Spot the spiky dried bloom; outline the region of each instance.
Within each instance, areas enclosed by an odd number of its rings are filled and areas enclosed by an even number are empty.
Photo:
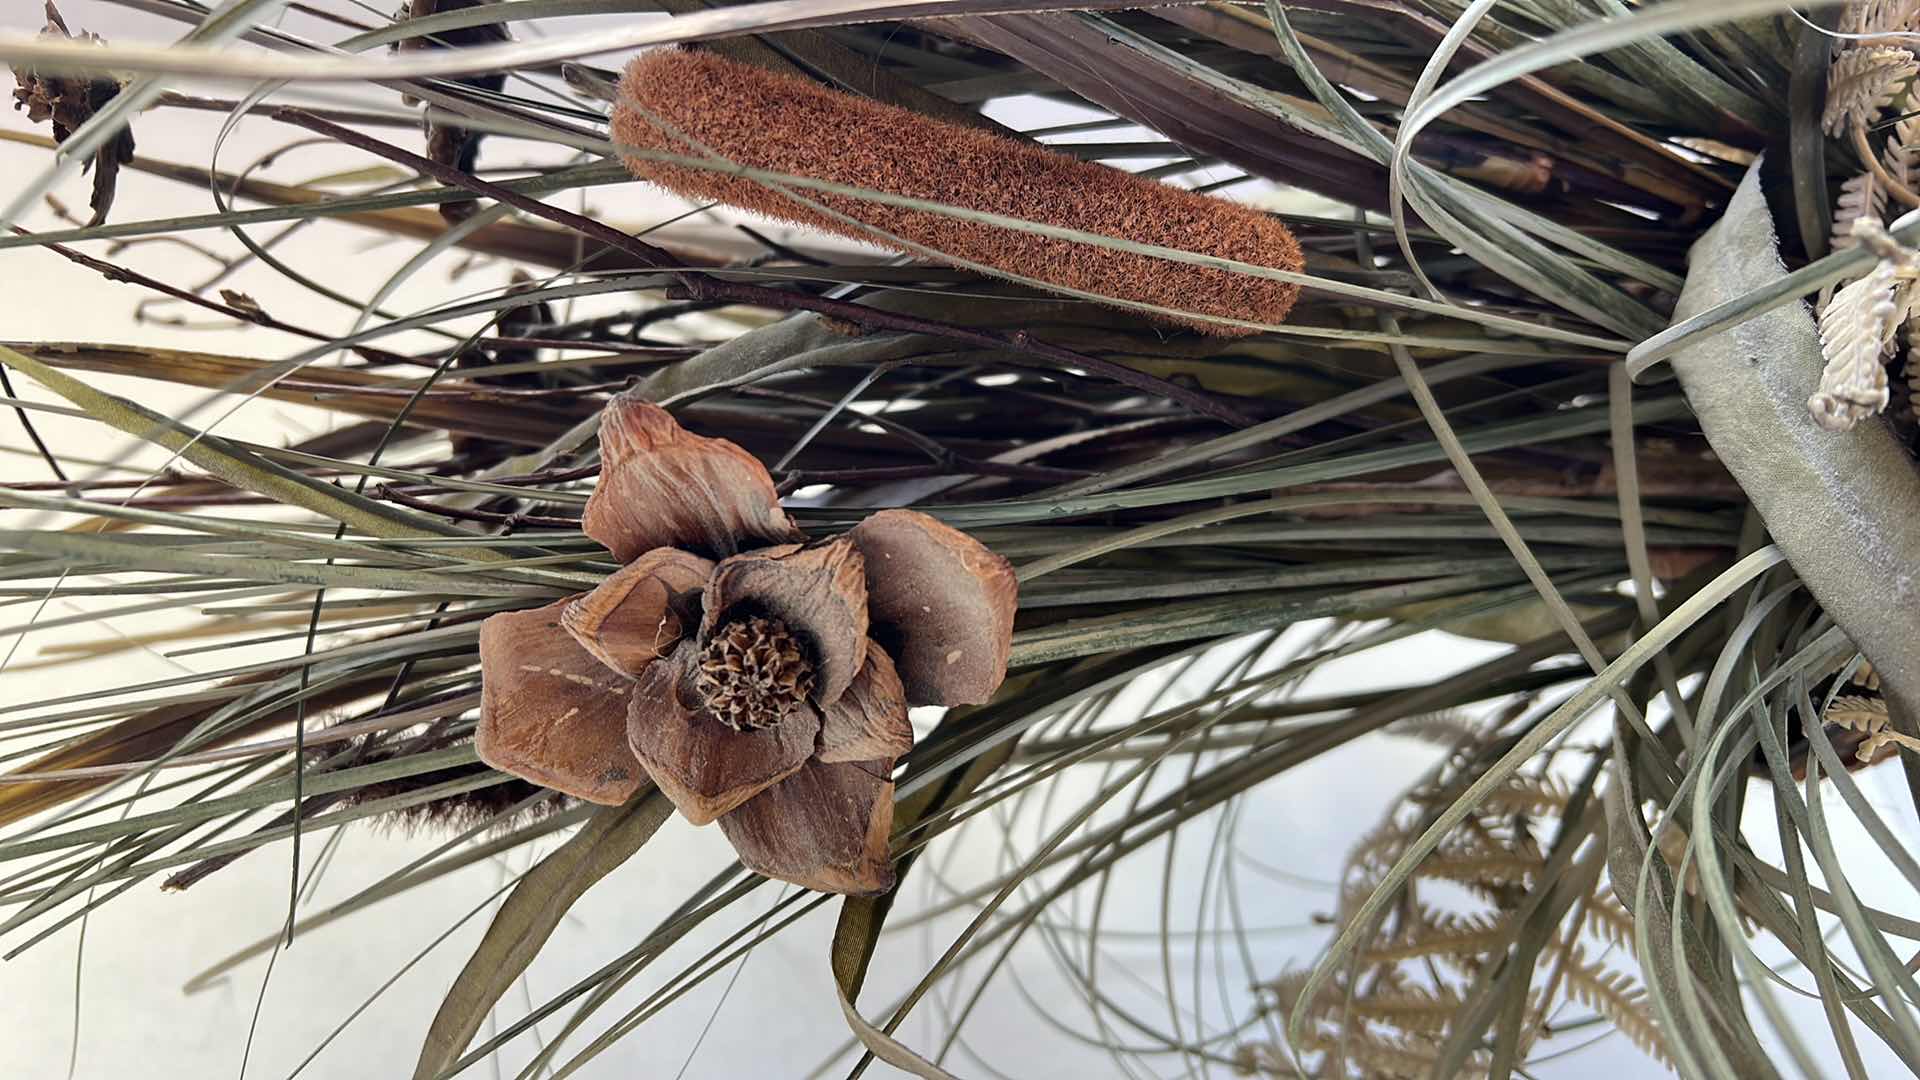
[[[1010,565],[971,539],[914,511],[883,511],[839,538],[808,544],[780,509],[771,479],[757,460],[732,442],[689,435],[664,411],[629,393],[611,401],[601,420],[604,472],[583,517],[587,533],[629,562],[593,590],[542,608],[490,616],[481,628],[483,708],[475,740],[481,759],[494,767],[594,802],[623,803],[649,778],[695,825],[717,821],[745,865],[764,874],[823,891],[866,894],[889,888],[894,761],[912,746],[909,704],[974,704],[990,699],[1005,675],[1017,592]],[[726,555],[715,563],[684,548]]]
[[[1908,49],[1888,46],[1864,46],[1847,49],[1835,58],[1830,68],[1828,96],[1822,122],[1824,130],[1830,135],[1839,136],[1858,126],[1870,124],[1906,87],[1920,69],[1920,62]]]
[[[1415,871],[1391,913],[1356,950],[1354,964],[1342,966],[1310,1002],[1302,1000],[1305,972],[1289,972],[1257,986],[1265,1008],[1301,1025],[1300,1052],[1319,1055],[1307,1062],[1311,1075],[1344,1079],[1409,1080],[1430,1076],[1488,961],[1506,955],[1522,932],[1526,900],[1548,869],[1548,856],[1534,836],[1556,832],[1573,793],[1565,783],[1548,776],[1514,776],[1484,799]],[[1632,918],[1604,886],[1575,906],[1573,915],[1555,929],[1535,966],[1538,979],[1530,981],[1518,1050],[1523,1057],[1544,1031],[1546,1018],[1568,999],[1589,1003],[1656,1061],[1670,1060],[1635,973],[1587,961],[1582,943],[1617,944],[1631,931]],[[1497,733],[1497,725],[1462,743],[1434,783],[1410,793],[1349,855],[1338,917],[1343,929],[1355,917],[1359,901],[1380,887],[1391,868],[1431,819],[1436,807],[1450,804],[1478,773],[1475,754]],[[1420,895],[1436,881],[1461,886],[1485,902],[1481,910],[1460,910],[1457,902],[1426,904]],[[1489,1060],[1469,1055],[1463,1075],[1478,1075]],[[1257,1065],[1270,1059],[1257,1045],[1242,1058]]]
[[[701,52],[675,49],[645,53],[626,69],[612,127],[620,146],[698,158],[714,154],[736,164],[1296,272],[1304,266],[1299,246],[1285,226],[1257,211],[1056,153],[1042,147],[942,121]],[[945,256],[1068,289],[1185,311],[1268,324],[1284,321],[1299,291],[1296,285],[1021,232],[929,212],[814,191],[799,193],[858,225],[824,214],[752,179],[628,155],[624,159],[631,172],[689,197],[711,200],[865,241],[886,244],[860,224],[886,231]],[[1255,331],[1196,319],[1174,319],[1204,333],[1234,337]]]
[[[26,109],[30,122],[50,122],[56,143],[62,143],[120,91],[120,84],[112,78],[96,77],[91,78],[39,73],[29,67],[12,68],[17,85],[13,93],[16,109]],[[135,145],[131,129],[125,127],[96,153],[86,165],[95,172],[91,205],[93,212],[89,225],[101,223],[112,205],[120,166],[133,160]],[[45,3],[46,22],[40,36],[70,38],[94,44],[104,44],[98,35],[85,32],[72,35],[52,0]]]
[[[804,704],[814,691],[814,671],[799,642],[784,622],[754,616],[729,623],[710,637],[697,662],[696,685],[713,716],[737,731],[773,727]]]
[[[1820,313],[1819,326],[1825,365],[1818,391],[1808,399],[1808,409],[1815,422],[1827,430],[1844,433],[1866,418],[1882,412],[1890,399],[1884,359],[1893,351],[1899,326],[1910,316],[1920,295],[1915,287],[1920,280],[1920,253],[1896,242],[1879,221],[1865,217],[1854,222],[1853,235],[1880,259],[1869,273],[1838,291]]]

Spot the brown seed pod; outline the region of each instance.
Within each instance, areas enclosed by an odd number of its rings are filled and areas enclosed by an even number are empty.
[[[1304,267],[1299,245],[1285,226],[1257,211],[1020,142],[699,52],[674,49],[645,53],[626,69],[613,122],[614,138],[624,147],[702,158],[708,150],[736,164],[1296,272]],[[834,194],[808,190],[804,196],[861,224],[876,227],[946,256],[1073,290],[1210,315],[1266,323],[1283,322],[1300,291],[1294,284],[1175,262]],[[713,200],[869,242],[880,242],[869,231],[822,213],[752,179],[626,155],[626,166],[636,175],[691,197]],[[1238,337],[1256,331],[1195,319],[1174,319],[1206,334]]]

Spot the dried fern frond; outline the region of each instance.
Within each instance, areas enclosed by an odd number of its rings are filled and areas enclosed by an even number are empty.
[[[1883,152],[1883,161],[1890,176],[1903,187],[1912,190],[1920,176],[1920,99],[1911,90],[1901,98],[1896,110],[1898,116]]]
[[[1428,1040],[1349,1029],[1339,1034],[1318,1033],[1307,1040],[1306,1049],[1340,1054],[1363,1076],[1385,1080],[1413,1080],[1430,1075],[1438,1062],[1439,1047]],[[1468,1068],[1454,1075],[1465,1078],[1485,1077],[1486,1073],[1486,1056],[1483,1052],[1468,1056]],[[1330,1075],[1346,1076],[1346,1071]]]
[[[1827,103],[1822,119],[1822,127],[1830,136],[1842,135],[1857,126],[1871,124],[1896,98],[1920,69],[1920,63],[1908,49],[1888,46],[1866,46],[1848,49],[1835,58],[1830,69]]]
[[[1415,715],[1396,721],[1384,729],[1393,734],[1416,738],[1450,749],[1479,740],[1483,733],[1485,725],[1476,718],[1456,710],[1445,710],[1437,712]]]
[[[1449,987],[1433,989],[1414,986],[1387,992],[1375,992],[1356,998],[1349,1004],[1348,1011],[1352,1018],[1386,1025],[1405,1032],[1441,1035],[1463,1004],[1459,992]]]
[[[1863,763],[1872,762],[1890,747],[1898,747],[1920,754],[1920,740],[1892,730],[1888,706],[1883,698],[1860,696],[1840,696],[1830,704],[1822,718],[1826,724],[1865,735],[1856,751],[1856,759]]]
[[[1539,815],[1556,814],[1564,810],[1571,796],[1571,788],[1565,781],[1556,777],[1515,777],[1505,785],[1490,793],[1480,807],[1481,815]]]
[[[1362,964],[1369,966],[1430,957],[1469,970],[1477,968],[1482,957],[1505,946],[1511,938],[1514,922],[1512,914],[1505,912],[1482,912],[1463,914],[1422,908],[1420,919],[1405,928],[1399,936],[1379,941],[1361,952]]]
[[[1920,21],[1920,0],[1849,0],[1837,24],[1839,32],[1847,34],[1868,34],[1891,33],[1912,30]]]
[[[1566,968],[1566,980],[1569,996],[1595,1009],[1645,1054],[1671,1068],[1673,1061],[1657,1023],[1647,1007],[1645,989],[1629,974],[1608,968],[1602,963],[1587,964],[1577,949]]]
[[[1303,1034],[1298,1049],[1321,1056],[1305,1064],[1315,1075],[1343,1080],[1430,1076],[1449,1043],[1487,964],[1506,957],[1519,932],[1519,915],[1550,864],[1538,836],[1556,832],[1575,789],[1558,775],[1515,775],[1483,797],[1414,870],[1391,914],[1353,953],[1353,965],[1319,986],[1314,1004],[1302,1010],[1306,972],[1289,972],[1260,988]],[[1527,995],[1519,1051],[1523,1056],[1548,1030],[1547,1017],[1570,1000],[1586,1001],[1662,1062],[1665,1051],[1634,976],[1587,962],[1582,948],[1590,942],[1632,957],[1633,919],[1603,884],[1554,928],[1551,946],[1538,954],[1533,976],[1512,990]],[[1342,884],[1341,925],[1349,926],[1357,897],[1377,888],[1435,811],[1457,799],[1481,757],[1469,746],[1444,761],[1437,774],[1411,791],[1351,852]],[[1662,839],[1676,857],[1686,842],[1684,832],[1665,830]],[[1463,889],[1470,899],[1449,888],[1423,900],[1421,886],[1440,882]],[[1465,1076],[1490,1062],[1485,1051],[1474,1051],[1465,1062]],[[1576,977],[1547,974],[1571,964],[1585,965]]]
[[[1633,947],[1634,923],[1633,916],[1607,888],[1596,892],[1587,902],[1584,923],[1582,928],[1608,944],[1621,949],[1631,951]]]
[[[1888,192],[1875,173],[1867,170],[1843,182],[1836,203],[1830,243],[1833,250],[1844,250],[1858,245],[1860,241],[1854,234],[1854,224],[1864,218],[1884,224]],[[1890,157],[1888,171],[1897,178],[1903,174],[1895,171]]]
[[[1492,887],[1527,884],[1541,865],[1537,852],[1510,850],[1474,844],[1464,844],[1450,848],[1445,846],[1421,866],[1420,877],[1452,881],[1462,885]]]
[[[1830,431],[1843,432],[1885,409],[1889,398],[1884,358],[1892,351],[1898,327],[1910,316],[1915,298],[1914,283],[1920,276],[1920,254],[1895,242],[1880,223],[1864,217],[1854,221],[1853,235],[1881,256],[1870,273],[1840,289],[1820,314],[1819,327],[1826,364],[1819,389],[1807,403],[1814,421]]]

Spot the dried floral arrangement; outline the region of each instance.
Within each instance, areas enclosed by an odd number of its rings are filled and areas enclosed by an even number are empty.
[[[1300,1051],[1319,1058],[1314,1076],[1419,1079],[1434,1074],[1477,983],[1497,977],[1488,962],[1521,934],[1529,895],[1557,874],[1592,889],[1584,897],[1567,893],[1526,986],[1516,1053],[1524,1058],[1551,1026],[1558,1006],[1571,1002],[1587,1006],[1661,1066],[1673,1067],[1633,966],[1609,966],[1606,956],[1632,956],[1633,919],[1604,878],[1603,860],[1591,857],[1570,868],[1551,867],[1543,840],[1580,823],[1567,821],[1572,789],[1551,777],[1516,775],[1483,799],[1445,838],[1405,884],[1389,918],[1369,928],[1355,965],[1338,973],[1307,1006],[1300,996],[1308,971],[1288,972],[1262,985],[1266,1009],[1309,1018]],[[1349,925],[1355,909],[1378,889],[1432,810],[1456,799],[1486,748],[1485,731],[1456,717],[1436,716],[1404,721],[1393,729],[1446,740],[1452,751],[1433,783],[1418,789],[1351,852],[1341,882],[1340,925]],[[1245,1072],[1282,1072],[1288,1057],[1272,1044],[1249,1041],[1238,1050]],[[1459,1075],[1487,1075],[1493,1053],[1477,1046],[1465,1058]],[[1421,889],[1466,892],[1470,905],[1423,900]]]
[[[1913,354],[1920,311],[1920,3],[1856,0],[1806,11],[1786,0],[1268,0],[1264,4],[811,0],[744,3],[413,0],[390,18],[335,1],[73,0],[4,24],[16,109],[0,148],[30,164],[0,187],[14,288],[34,296],[36,264],[117,284],[128,328],[4,336],[0,605],[15,611],[0,677],[0,950],[32,955],[155,892],[187,912],[247,866],[291,867],[279,931],[202,959],[189,990],[257,971],[256,1025],[286,943],[355,927],[506,865],[290,1068],[325,1072],[409,969],[462,950],[405,1036],[414,1076],[626,1074],[684,1048],[693,1075],[723,1014],[731,1058],[782,1074],[1034,1075],[1049,1039],[1085,1073],[1347,1077],[1556,1076],[1602,1053],[1617,1071],[1723,1077],[1920,1073],[1909,812],[1920,813],[1920,501]],[[764,1015],[729,1004],[741,968],[776,937],[823,976]],[[362,840],[398,823],[408,861],[322,905],[313,898]],[[569,922],[612,895],[651,928],[615,941]],[[593,964],[565,988],[529,978],[572,935]],[[1022,1037],[977,1034],[1003,1000]],[[1253,840],[1286,844],[1301,865],[1263,865]],[[789,1011],[815,1043],[775,1047]],[[247,427],[278,408],[306,426]]]

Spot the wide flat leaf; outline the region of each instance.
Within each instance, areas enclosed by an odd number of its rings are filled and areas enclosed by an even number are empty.
[[[1913,714],[1920,705],[1920,606],[1911,570],[1920,562],[1920,481],[1911,457],[1883,422],[1869,421],[1844,434],[1825,431],[1809,415],[1807,402],[1818,386],[1823,365],[1818,329],[1805,303],[1782,306],[1676,353],[1672,363],[1713,450],[1746,491],[1776,542],[1815,597],[1875,666],[1889,695]],[[1676,324],[1786,276],[1756,163],[1731,201],[1724,217],[1693,249],[1687,284],[1673,318]]]
[[[657,789],[647,788],[624,805],[602,809],[571,839],[547,856],[520,881],[497,912],[484,937],[449,990],[427,1034],[413,1075],[418,1080],[442,1075],[460,1057],[499,998],[528,967],[576,900],[641,848],[672,813],[672,805]]]

